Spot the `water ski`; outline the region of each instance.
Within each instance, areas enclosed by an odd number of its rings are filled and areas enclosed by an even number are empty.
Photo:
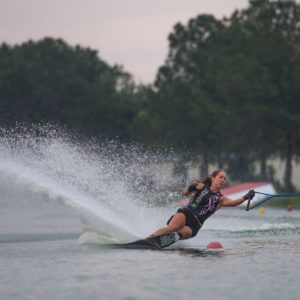
[[[122,248],[137,249],[162,249],[171,245],[180,239],[180,235],[176,232],[172,232],[170,233],[169,233],[157,236],[152,236],[129,243],[122,244],[118,245],[118,246]]]

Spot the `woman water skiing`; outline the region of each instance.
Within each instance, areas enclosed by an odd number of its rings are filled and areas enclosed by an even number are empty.
[[[183,195],[187,196],[191,194],[191,198],[188,205],[185,207],[178,209],[176,214],[171,217],[167,223],[167,226],[160,229],[153,233],[152,236],[156,236],[172,232],[176,232],[180,235],[180,239],[188,239],[194,237],[198,232],[207,218],[211,216],[215,211],[221,207],[232,207],[237,206],[247,200],[252,199],[255,195],[254,190],[250,190],[247,194],[235,200],[232,200],[223,195],[219,190],[224,186],[226,179],[226,173],[221,169],[215,171],[202,182],[196,182],[183,189]]]

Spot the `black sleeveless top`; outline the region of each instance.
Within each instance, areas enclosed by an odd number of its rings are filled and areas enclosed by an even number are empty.
[[[220,206],[220,199],[223,195],[219,192],[215,193],[211,191],[208,185],[206,185],[200,190],[196,189],[197,184],[193,184],[188,187],[188,191],[190,192],[195,191],[195,192],[192,196],[187,207],[190,209],[199,220],[202,223],[216,211]]]

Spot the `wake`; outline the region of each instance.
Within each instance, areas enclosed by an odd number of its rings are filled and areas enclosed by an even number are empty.
[[[27,206],[31,208],[50,202],[69,207],[76,211],[81,220],[83,236],[80,240],[86,242],[105,242],[105,240],[123,242],[130,242],[140,237],[144,237],[161,225],[161,221],[166,219],[165,215],[170,215],[163,209],[158,209],[152,199],[151,190],[147,190],[146,182],[150,174],[149,165],[153,166],[162,157],[152,156],[134,147],[126,147],[117,143],[111,142],[100,145],[90,141],[82,142],[55,127],[45,126],[43,127],[6,131],[2,130],[0,138],[0,186],[2,193],[0,204],[2,210]],[[159,176],[158,183],[164,180],[155,169],[151,174],[151,180],[156,180],[155,176]],[[157,192],[156,197],[165,197]],[[96,233],[98,240],[94,237]]]

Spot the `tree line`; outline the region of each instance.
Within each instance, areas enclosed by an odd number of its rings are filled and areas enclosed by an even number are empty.
[[[183,155],[176,168],[181,173],[186,161],[200,161],[201,172],[206,175],[209,163],[214,163],[221,167],[226,167],[235,178],[245,180],[254,175],[254,162],[259,161],[259,179],[270,179],[272,170],[268,169],[268,159],[279,156],[285,160],[284,186],[292,192],[292,162],[300,155],[300,26],[300,6],[294,1],[251,0],[247,9],[235,11],[230,17],[219,20],[211,15],[198,15],[186,24],[177,23],[168,37],[169,51],[166,60],[158,70],[155,82],[150,85],[136,85],[131,75],[118,65],[111,66],[102,59],[95,50],[78,46],[72,47],[61,39],[45,38],[36,42],[30,41],[14,46],[3,43],[0,48],[0,127],[9,127],[19,123],[51,122],[63,125],[87,135],[99,138],[117,138],[125,142],[132,141],[157,147],[172,147]]]

